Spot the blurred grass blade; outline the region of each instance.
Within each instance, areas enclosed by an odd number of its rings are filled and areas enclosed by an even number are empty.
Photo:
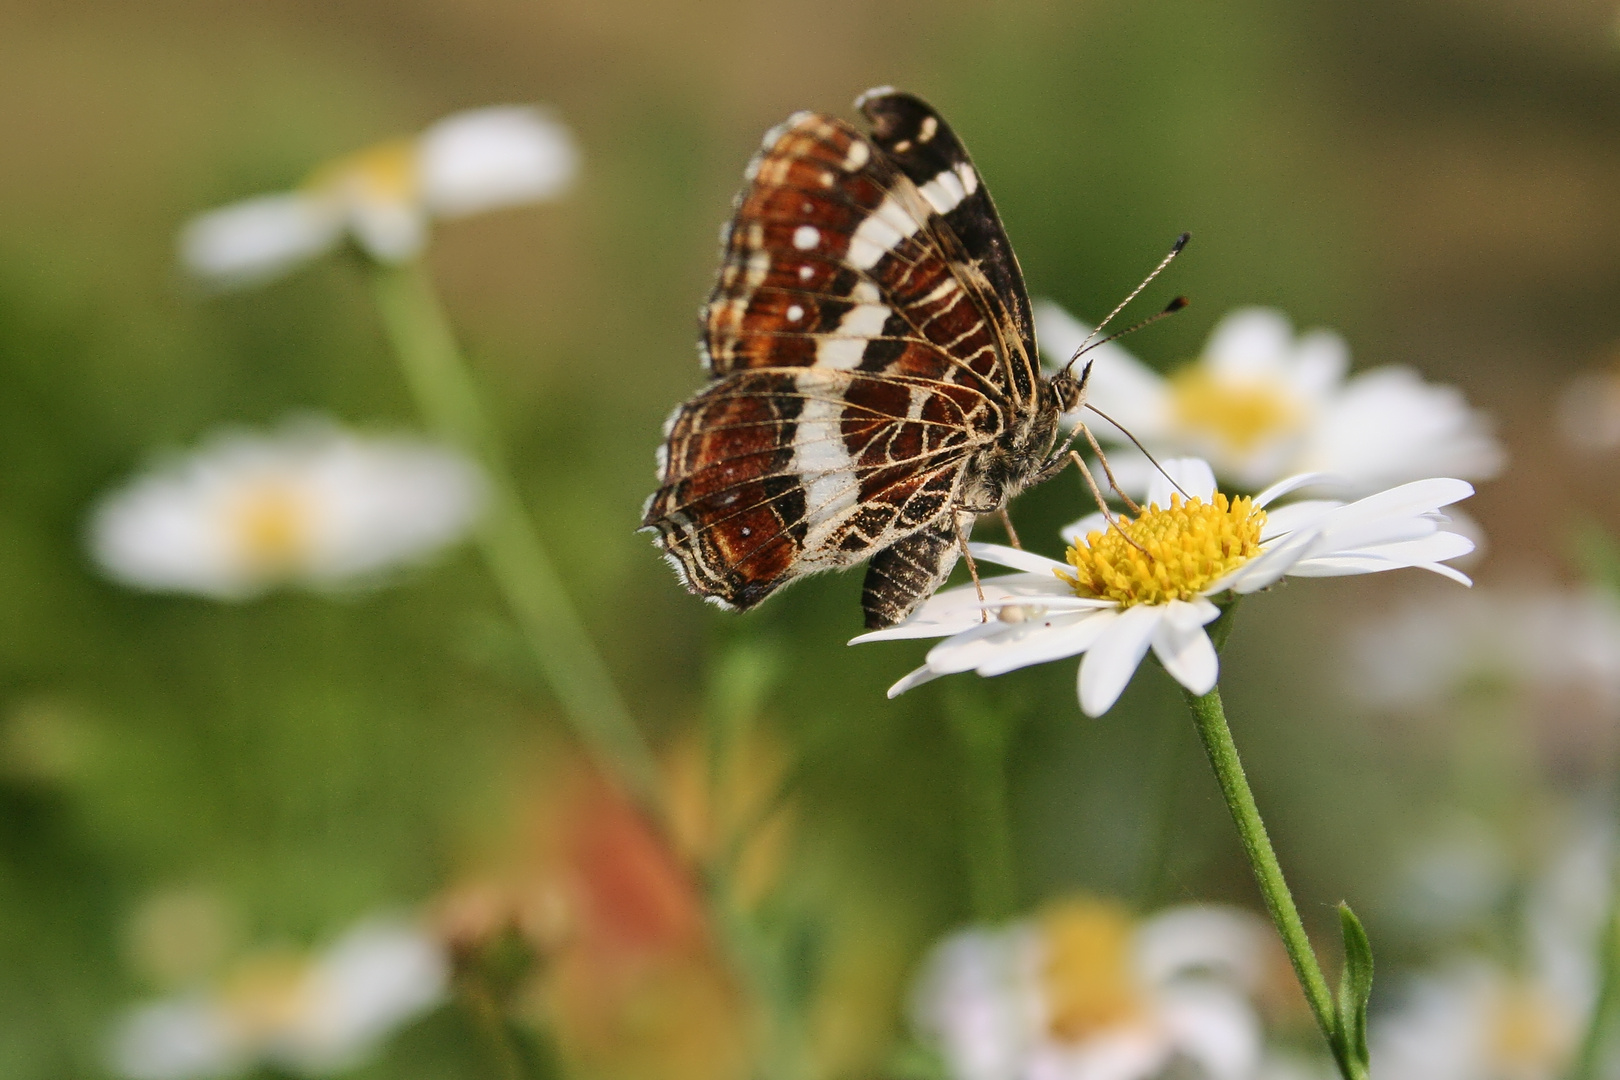
[[[480,545],[493,578],[520,623],[538,665],[572,728],[607,773],[617,779],[660,822],[664,817],[656,762],[571,602],[510,477],[499,444],[432,284],[422,266],[408,263],[396,266],[378,265],[373,270],[374,294],[387,335],[418,407],[435,434],[475,456],[488,473],[492,494],[479,533]]]

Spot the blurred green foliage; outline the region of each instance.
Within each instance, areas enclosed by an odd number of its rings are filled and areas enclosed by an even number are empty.
[[[697,384],[693,311],[710,284],[715,231],[759,133],[795,107],[840,111],[865,86],[892,81],[930,96],[967,140],[997,198],[1033,289],[1093,318],[1113,305],[1183,228],[1196,238],[1161,290],[1191,294],[1193,310],[1131,343],[1160,364],[1187,357],[1227,307],[1261,301],[1345,331],[1362,363],[1408,362],[1500,409],[1520,467],[1474,506],[1495,540],[1486,573],[1556,565],[1561,513],[1572,499],[1612,530],[1620,502],[1547,446],[1547,402],[1559,378],[1619,339],[1620,212],[1609,195],[1620,149],[1620,58],[1585,4],[1327,4],[1152,2],[756,5],[278,2],[248,7],[168,0],[154,7],[21,1],[0,11],[0,664],[0,1075],[29,1080],[97,1075],[105,1027],[124,1004],[156,989],[129,960],[128,919],[155,890],[199,883],[229,901],[245,941],[323,941],[362,913],[427,901],[489,840],[559,728],[477,559],[462,550],[384,591],[337,598],[288,594],[241,606],[132,594],[96,578],[82,547],[83,516],[94,497],[151,458],[226,424],[264,424],[309,409],[373,430],[415,426],[354,262],[335,258],[261,290],[210,299],[187,287],[171,261],[173,231],[190,212],[295,182],[322,159],[470,105],[510,100],[556,103],[585,147],[586,177],[568,201],[443,227],[432,259],[534,511],[575,599],[647,730],[663,746],[698,727],[703,710],[754,715],[799,759],[799,830],[783,888],[794,910],[818,912],[823,936],[864,942],[885,1013],[842,1063],[852,1076],[885,1059],[908,967],[928,940],[971,914],[972,809],[960,798],[972,748],[957,729],[993,717],[1008,745],[1014,907],[1081,885],[1145,905],[1189,898],[1253,899],[1240,851],[1169,680],[1148,668],[1105,719],[1082,719],[1064,663],[972,686],[978,717],[952,722],[949,679],[888,703],[882,691],[919,653],[902,645],[856,649],[858,574],[804,583],[747,617],[724,616],[681,592],[635,527],[662,415]],[[1400,836],[1450,805],[1437,735],[1380,732],[1347,720],[1334,661],[1345,616],[1419,583],[1288,587],[1244,610],[1224,680],[1240,746],[1313,931],[1334,934],[1333,900],[1352,898],[1387,956],[1372,895]],[[450,1008],[406,1033],[362,1076],[486,1076],[467,1018]],[[1085,505],[1066,477],[1015,507],[1025,542],[1045,549]],[[769,677],[739,672],[730,656],[769,641]]]

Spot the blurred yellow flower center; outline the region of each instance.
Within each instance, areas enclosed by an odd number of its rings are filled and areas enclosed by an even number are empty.
[[[1200,364],[1192,364],[1173,374],[1169,380],[1172,408],[1177,425],[1189,431],[1213,437],[1221,445],[1234,453],[1248,453],[1271,437],[1296,431],[1303,420],[1300,404],[1276,384],[1223,381]]]
[[[1054,1037],[1078,1042],[1102,1031],[1127,1023],[1141,1014],[1143,1006],[1132,968],[1130,951],[1132,923],[1125,911],[1116,905],[1092,900],[1073,900],[1051,908],[1040,919],[1045,954],[1040,977],[1048,1009],[1048,1027]]]
[[[309,498],[285,483],[268,482],[241,497],[229,511],[228,527],[245,562],[259,572],[284,571],[303,563],[310,546],[314,514]]]
[[[1520,984],[1509,988],[1494,1002],[1488,1027],[1493,1060],[1505,1065],[1537,1073],[1563,1062],[1569,1053],[1574,1029],[1567,1016],[1535,988]]]
[[[1055,572],[1072,586],[1078,596],[1113,599],[1123,607],[1190,599],[1226,574],[1258,554],[1265,512],[1253,506],[1251,497],[1229,498],[1218,492],[1207,505],[1199,496],[1184,502],[1178,492],[1172,495],[1169,510],[1151,504],[1138,518],[1119,517],[1120,529],[1095,530],[1068,550],[1067,560],[1075,573]]]
[[[377,144],[333,160],[311,174],[304,186],[319,191],[337,191],[362,200],[394,203],[415,201],[418,191],[417,149],[414,140],[403,138]]]
[[[250,1037],[274,1036],[296,1026],[308,1016],[312,1002],[312,981],[309,977],[309,962],[301,956],[288,953],[266,953],[241,963],[225,981],[221,988],[221,999],[226,1012],[241,1034]]]

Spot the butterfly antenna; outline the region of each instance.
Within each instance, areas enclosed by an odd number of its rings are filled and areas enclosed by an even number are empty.
[[[1131,431],[1118,421],[1089,402],[1084,406],[1121,432],[1149,461],[1156,470],[1169,481],[1184,498],[1190,499],[1191,497]]]
[[[1088,348],[1099,333],[1155,279],[1182,251],[1190,239],[1190,233],[1184,232],[1177,239],[1171,249],[1150,274],[1091,331],[1065,367],[1067,371]]]

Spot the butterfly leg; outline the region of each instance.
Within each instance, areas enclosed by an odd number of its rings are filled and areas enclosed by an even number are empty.
[[[1068,454],[1078,468],[1096,503],[1108,524],[1122,536],[1125,540],[1144,554],[1149,554],[1146,549],[1129,535],[1120,524],[1116,516],[1110,511],[1095,479],[1079,453],[1071,449]]]
[[[1142,508],[1127,494],[1123,491],[1113,473],[1107,458],[1095,437],[1086,424],[1080,422],[1077,427],[1097,456],[1110,487],[1126,504],[1132,513],[1139,516],[1142,512]]]
[[[1012,547],[1018,550],[1023,550],[1019,537],[1014,527],[1008,509],[1004,505],[997,512]]]
[[[979,600],[983,604],[985,597],[981,581],[977,571],[976,563],[968,546],[967,533],[962,524],[962,512],[953,507],[951,513],[960,551],[966,562]],[[989,622],[989,611],[985,608],[981,614],[981,622]]]

